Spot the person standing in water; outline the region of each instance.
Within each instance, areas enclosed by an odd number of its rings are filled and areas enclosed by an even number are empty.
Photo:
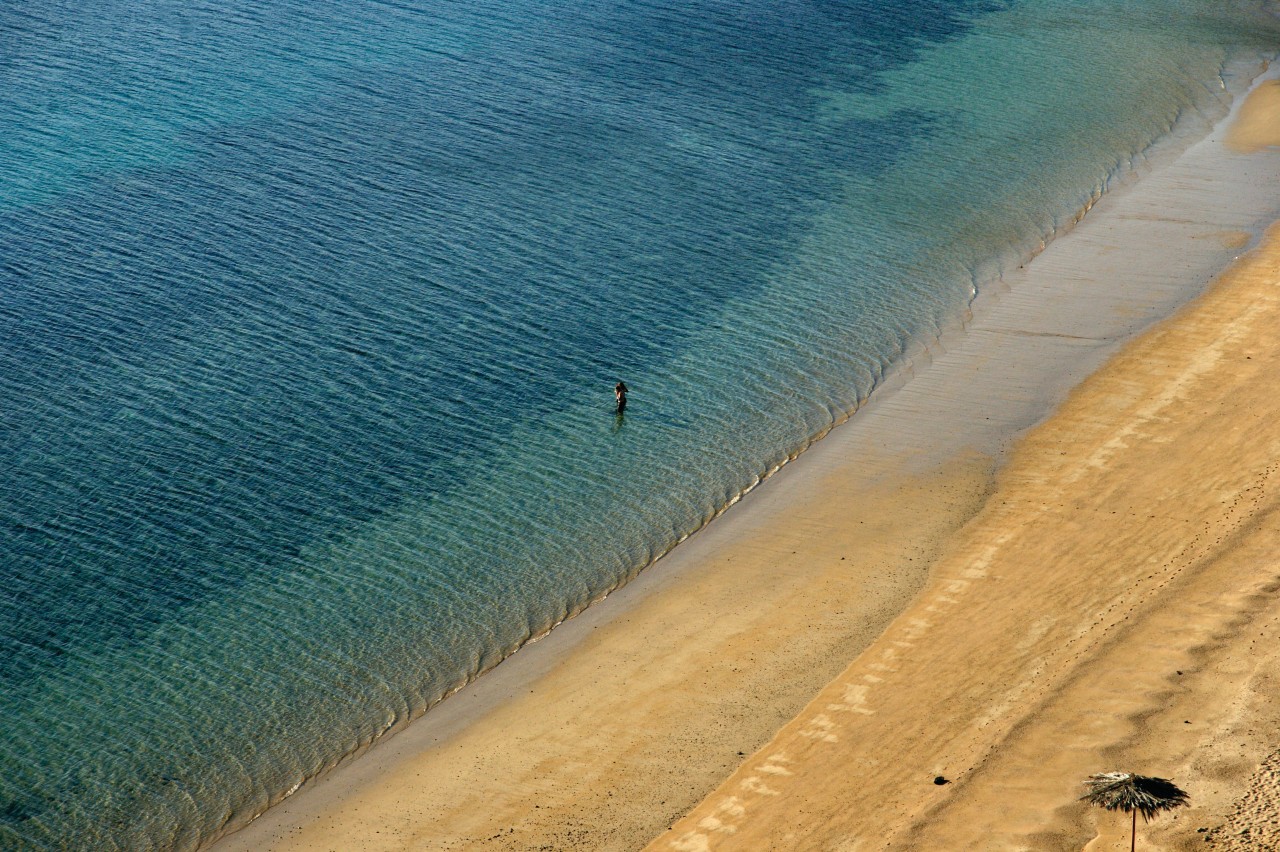
[[[624,413],[627,403],[627,397],[628,389],[624,382],[619,381],[615,386],[614,390],[617,403],[616,408],[616,413],[620,415]]]

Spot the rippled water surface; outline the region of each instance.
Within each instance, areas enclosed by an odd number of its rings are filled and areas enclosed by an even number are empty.
[[[1222,114],[1239,76],[1280,45],[1274,18],[1258,4],[1179,0],[589,3],[144,0],[80,4],[37,0],[0,6],[0,599],[0,849],[193,849],[431,704],[526,641],[629,578],[857,405],[912,344],[936,334],[1003,265],[1019,261],[1169,131],[1191,133]],[[613,416],[611,386],[621,377],[633,390],[626,419]]]

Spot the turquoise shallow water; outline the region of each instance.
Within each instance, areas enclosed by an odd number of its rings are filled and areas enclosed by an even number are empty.
[[[529,3],[30,3],[0,15],[0,453],[7,475],[0,483],[0,719],[0,848],[193,849],[434,702],[526,641],[628,579],[855,407],[910,348],[948,324],[1001,268],[1024,258],[1160,139],[1198,132],[1225,111],[1229,90],[1280,44],[1280,27],[1264,6],[1243,2],[922,2],[601,4],[554,11]],[[621,377],[633,388],[626,419],[613,417],[611,387]]]

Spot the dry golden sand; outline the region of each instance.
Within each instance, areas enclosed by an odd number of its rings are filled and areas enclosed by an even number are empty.
[[[1262,83],[1251,92],[1235,122],[1230,126],[1226,141],[1231,148],[1241,153],[1250,153],[1274,146],[1280,146],[1280,80],[1270,80]]]
[[[1128,849],[1128,819],[1079,804],[1080,781],[1093,772],[1120,770],[1172,777],[1189,791],[1194,806],[1139,830],[1141,849],[1280,849],[1276,750],[1280,748],[1280,352],[1280,225],[1261,249],[1241,261],[1197,304],[1138,340],[1075,391],[1067,403],[1016,449],[991,500],[936,562],[927,590],[792,722],[651,849],[739,849]]]

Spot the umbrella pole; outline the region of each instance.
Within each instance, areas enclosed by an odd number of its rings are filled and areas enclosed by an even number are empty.
[[[1132,812],[1131,850],[1131,852],[1135,852],[1136,848],[1136,825],[1137,809],[1135,808]]]

